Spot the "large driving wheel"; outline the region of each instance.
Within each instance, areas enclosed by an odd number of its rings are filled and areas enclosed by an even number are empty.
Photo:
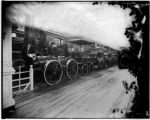
[[[94,71],[94,65],[95,64],[91,63],[89,65],[89,71],[90,73]]]
[[[49,85],[53,85],[58,84],[61,80],[63,72],[62,67],[62,65],[56,60],[52,60],[50,61],[45,64],[44,71],[44,78],[47,84]]]
[[[76,61],[77,60],[71,59],[67,61],[67,66],[66,71],[68,79],[70,79],[70,80],[75,78],[77,76],[78,70],[78,65]]]
[[[83,64],[82,67],[82,74],[85,75],[87,74],[88,70],[88,65],[87,64]]]

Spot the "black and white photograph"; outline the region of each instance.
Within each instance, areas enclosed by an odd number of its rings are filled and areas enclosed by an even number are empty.
[[[121,119],[140,118],[150,118],[149,109],[150,109],[149,102],[149,89],[149,44],[149,1],[1,1],[1,67],[1,119],[88,119],[112,119],[117,118]]]

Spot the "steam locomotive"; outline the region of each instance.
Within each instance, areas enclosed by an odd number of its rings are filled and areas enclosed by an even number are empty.
[[[44,78],[45,82],[49,85],[54,85],[58,84],[61,80],[64,73],[66,75],[69,80],[74,79],[79,74],[85,75],[92,72],[96,69],[103,69],[103,68],[108,66],[108,63],[111,63],[114,59],[111,60],[109,56],[104,56],[102,53],[98,55],[98,52],[94,53],[90,52],[88,47],[94,43],[92,43],[82,39],[78,39],[73,40],[68,37],[65,37],[61,35],[41,30],[36,28],[26,27],[25,28],[24,32],[20,31],[14,27],[12,29],[13,33],[15,33],[15,37],[13,37],[12,42],[13,67],[17,70],[19,66],[29,68],[29,65],[33,65],[34,71],[42,71]]]

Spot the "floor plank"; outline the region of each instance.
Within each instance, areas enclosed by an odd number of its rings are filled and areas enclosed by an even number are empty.
[[[112,113],[113,108],[123,105],[124,108],[124,102],[127,105],[129,101],[123,102],[129,95],[128,96],[125,94],[125,90],[122,85],[122,80],[125,78],[120,77],[121,71],[116,67],[111,67],[113,68],[106,69],[102,71],[96,72],[86,76],[79,77],[72,81],[67,82],[61,86],[55,89],[53,89],[49,86],[44,87],[37,91],[20,96],[17,100],[16,108],[16,112],[10,117],[14,118],[109,118]]]

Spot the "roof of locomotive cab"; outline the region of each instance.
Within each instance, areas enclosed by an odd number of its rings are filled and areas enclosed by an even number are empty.
[[[45,31],[46,33],[56,38],[57,38],[65,40],[69,37],[68,36],[57,32],[55,31]]]
[[[71,39],[69,42],[79,45],[92,45],[93,43],[89,41],[81,39]]]

